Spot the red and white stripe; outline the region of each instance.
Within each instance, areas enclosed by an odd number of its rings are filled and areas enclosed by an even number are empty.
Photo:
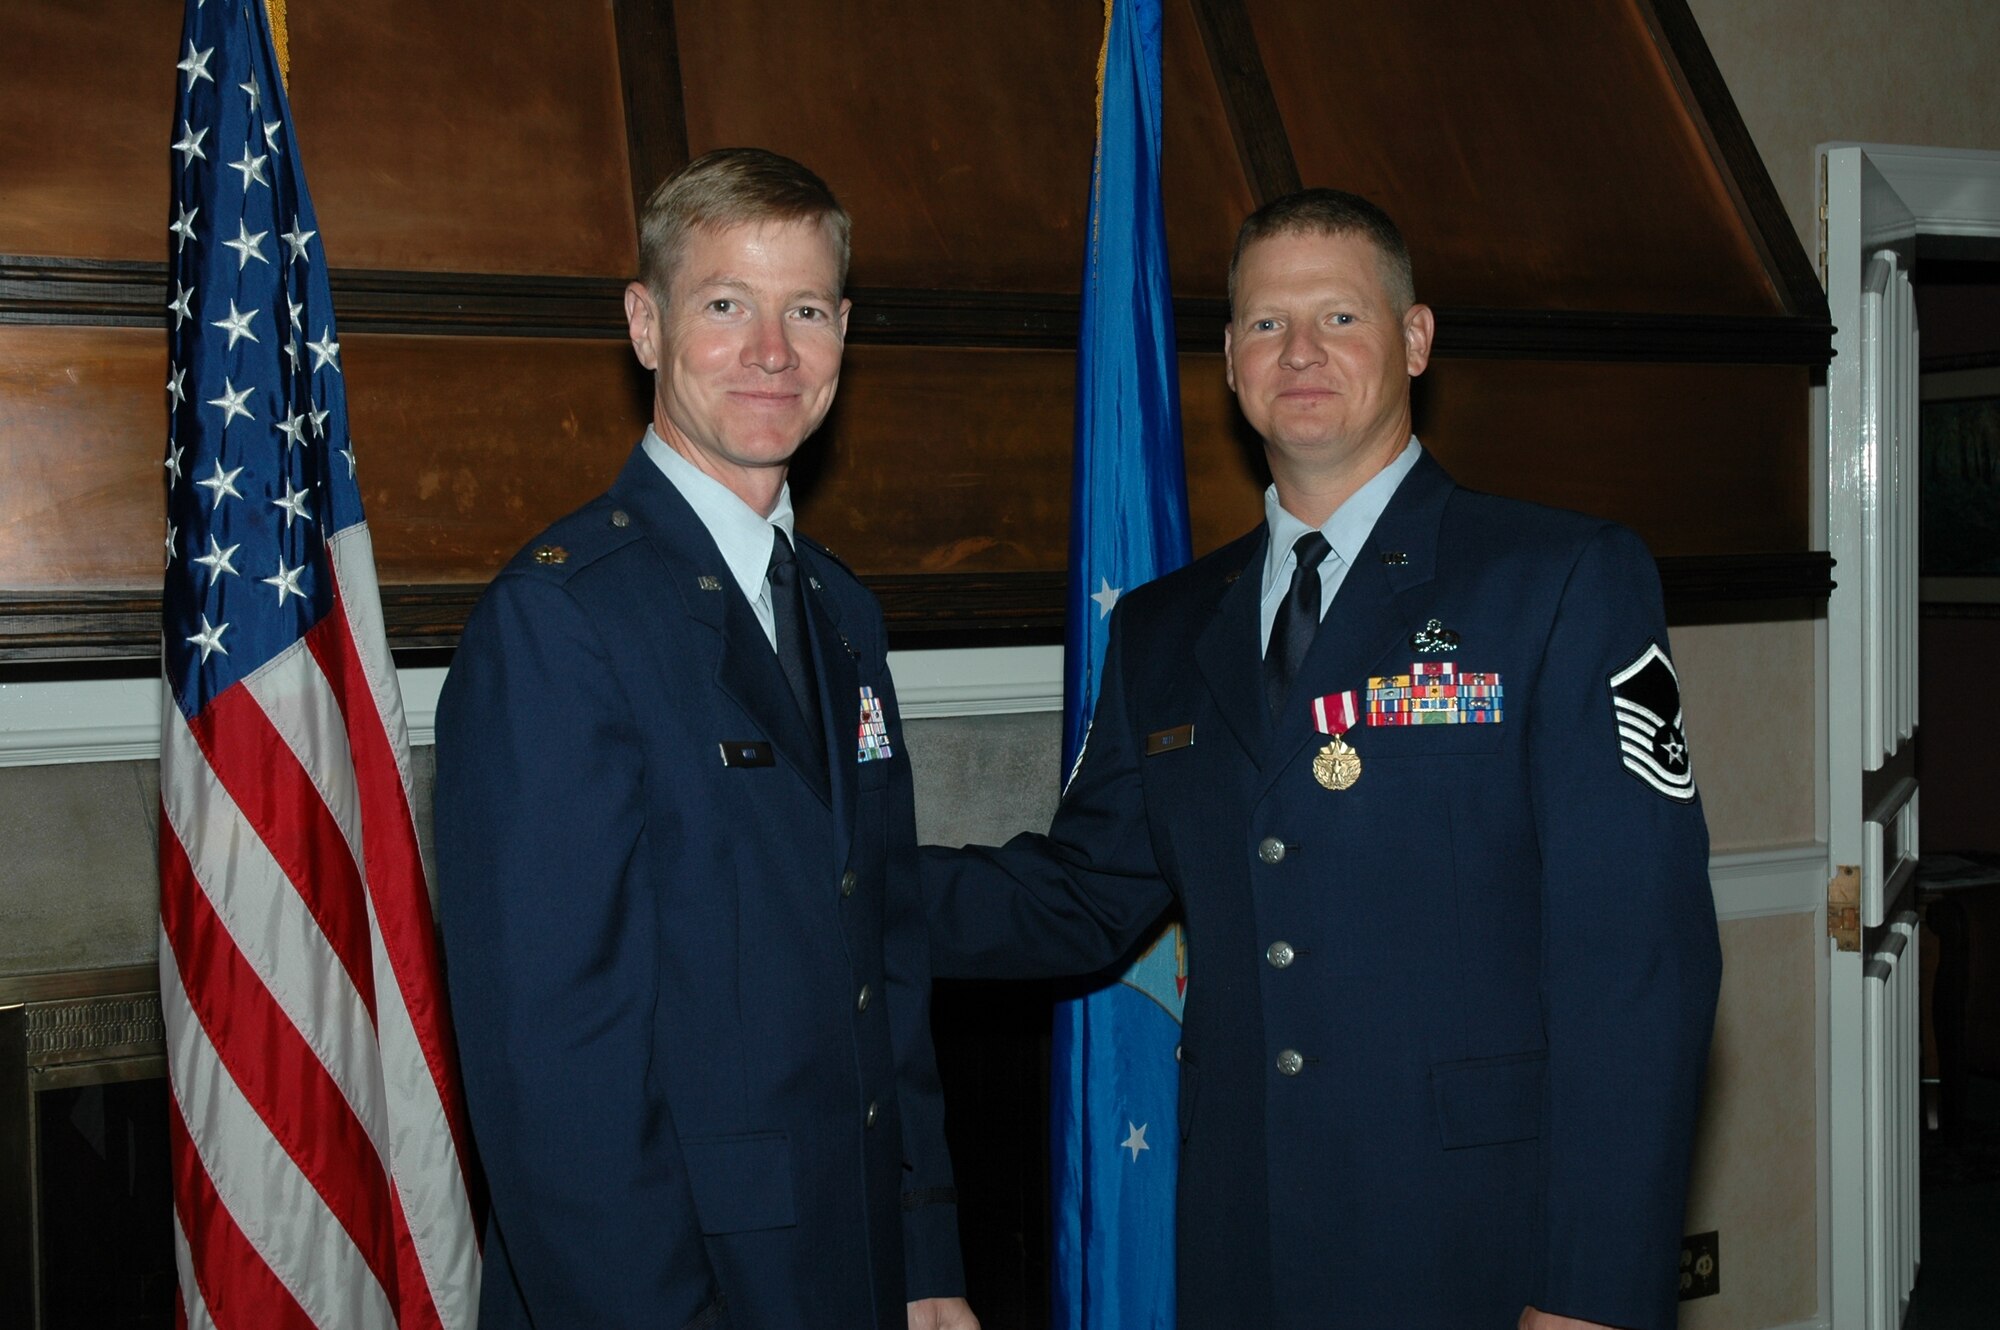
[[[437,946],[415,832],[403,711],[385,644],[367,528],[356,525],[332,540],[335,607],[302,641],[208,705],[191,723],[168,695],[163,718],[161,857],[161,983],[172,1090],[177,1243],[185,1323],[193,1327],[470,1327],[475,1325],[480,1267],[466,1123],[453,1065]]]

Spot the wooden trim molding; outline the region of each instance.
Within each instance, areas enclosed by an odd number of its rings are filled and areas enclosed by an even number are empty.
[[[1045,638],[1064,625],[1066,573],[888,575],[862,578],[881,601],[893,643],[901,649],[940,644],[998,644]],[[160,603],[156,590],[125,589],[63,593],[0,591],[0,661],[17,663],[151,659],[159,653]],[[1661,558],[1658,563],[1670,616],[1681,618],[1713,605],[1823,607],[1833,587],[1831,556],[1817,551]],[[401,651],[452,647],[484,585],[467,584],[383,586],[384,619],[391,647]]]
[[[1650,27],[1664,64],[1723,179],[1748,234],[1787,314],[1826,324],[1830,318],[1828,303],[1813,259],[1806,252],[1686,0],[1641,0],[1638,8]]]
[[[342,331],[476,336],[624,338],[623,278],[548,276],[336,269],[329,274]],[[167,269],[163,263],[0,255],[0,324],[164,328],[167,300]]]
[[[1752,363],[1823,365],[1831,359],[1832,326],[1826,317],[1753,317],[1588,311],[1441,307],[1434,354],[1443,357],[1622,361],[1652,363]],[[523,276],[335,269],[330,277],[343,331],[468,336],[624,338],[623,278]],[[1078,336],[1079,300],[1072,294],[855,288],[851,344],[988,348],[1074,348]],[[0,255],[0,324],[160,327],[165,317],[166,279],[163,264]],[[1176,343],[1182,352],[1219,351],[1229,310],[1222,299],[1185,298],[1175,301]]]

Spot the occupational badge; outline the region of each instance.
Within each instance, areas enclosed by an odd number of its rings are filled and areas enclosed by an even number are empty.
[[[1431,618],[1424,627],[1413,634],[1410,640],[1412,648],[1419,654],[1428,655],[1456,652],[1460,644],[1460,635],[1454,630],[1443,626],[1440,620]]]
[[[1680,802],[1691,802],[1697,794],[1687,745],[1677,675],[1669,658],[1657,643],[1650,642],[1643,653],[1608,679],[1616,719],[1621,761],[1626,770],[1665,797]]]
[[[889,737],[882,702],[870,686],[862,685],[859,690],[860,704],[858,731],[858,752],[857,761],[862,763],[890,758],[894,756]]]
[[[1310,704],[1316,731],[1329,736],[1329,741],[1315,756],[1312,768],[1316,781],[1328,790],[1339,791],[1352,787],[1361,777],[1363,764],[1360,756],[1343,737],[1355,722],[1358,712],[1357,694],[1352,690],[1318,697]]]

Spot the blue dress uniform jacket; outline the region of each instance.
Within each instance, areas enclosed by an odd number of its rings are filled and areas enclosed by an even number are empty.
[[[843,566],[810,542],[799,542],[830,764],[820,764],[772,648],[699,518],[655,464],[636,450],[611,492],[548,529],[501,573],[471,616],[439,704],[436,833],[448,975],[472,1124],[491,1190],[482,1326],[815,1328],[904,1327],[906,1299],[961,1292],[955,1209],[928,1018],[930,976],[915,857],[913,798],[878,605]],[[890,755],[857,762],[862,689],[881,702]]]
[[[1022,836],[998,850],[925,851],[937,973],[998,977],[1102,968],[1172,901],[1184,912],[1189,952],[1181,1064],[1178,1295],[1182,1330],[1233,1327],[1511,1329],[1524,1306],[1647,1330],[1675,1324],[1679,1226],[1720,970],[1704,823],[1687,764],[1670,666],[1650,668],[1658,726],[1621,728],[1611,681],[1667,643],[1655,569],[1641,541],[1613,524],[1462,490],[1427,456],[1403,481],[1323,619],[1293,695],[1273,722],[1263,699],[1258,614],[1263,528],[1118,602],[1092,732],[1048,836]],[[1498,722],[1354,727],[1346,735],[1363,765],[1350,789],[1318,783],[1311,699],[1406,673],[1420,659],[1501,677]]]

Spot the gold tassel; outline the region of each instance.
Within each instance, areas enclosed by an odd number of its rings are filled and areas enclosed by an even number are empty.
[[[289,56],[286,17],[286,0],[265,0],[281,79],[288,80],[289,70]]]

